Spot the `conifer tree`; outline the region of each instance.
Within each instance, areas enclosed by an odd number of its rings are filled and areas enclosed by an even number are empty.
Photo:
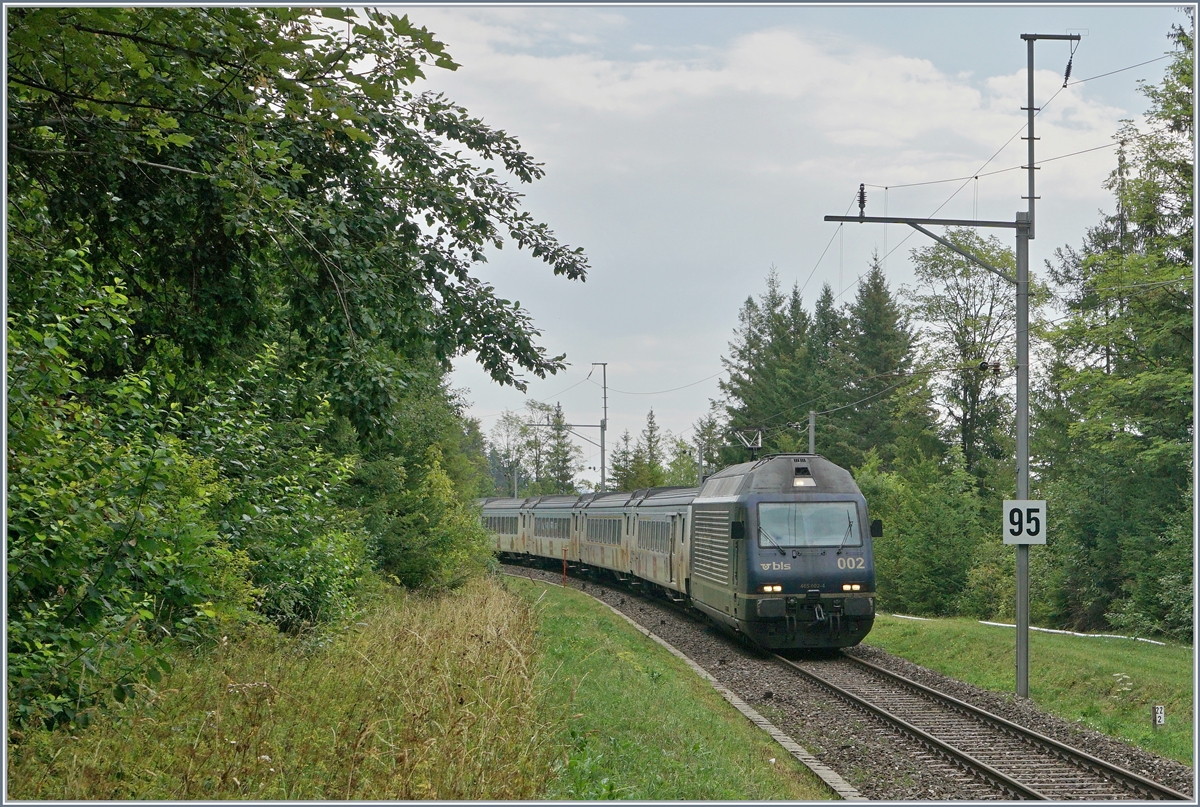
[[[624,491],[633,490],[632,484],[635,459],[632,438],[628,430],[625,430],[611,453],[610,467],[607,472],[609,490],[618,491]]]
[[[800,371],[802,398],[809,402],[796,415],[796,421],[804,422],[808,410],[827,413],[818,416],[816,423],[816,452],[844,467],[850,467],[859,459],[853,421],[854,411],[845,405],[853,402],[849,387],[856,377],[856,370],[849,347],[849,323],[844,313],[837,309],[831,287],[826,282],[815,304],[806,345],[807,349]],[[807,451],[807,437],[803,436],[804,446]]]
[[[1114,194],[1115,211],[1088,232],[1079,249],[1060,249],[1052,274],[1070,315],[1049,334],[1051,374],[1034,399],[1034,459],[1040,461],[1041,494],[1054,502],[1056,527],[1048,547],[1051,557],[1042,590],[1050,592],[1045,607],[1058,623],[1086,629],[1120,628],[1139,633],[1161,633],[1186,640],[1191,638],[1192,560],[1190,528],[1192,508],[1193,326],[1193,53],[1194,19],[1175,27],[1171,35],[1177,50],[1160,84],[1142,88],[1152,104],[1142,128],[1127,122],[1120,130],[1117,163],[1106,185]]]
[[[804,399],[813,395],[813,389],[802,370],[810,327],[810,319],[802,304],[798,288],[794,286],[789,296],[782,293],[777,273],[773,266],[768,274],[766,291],[757,299],[747,298],[739,314],[739,325],[730,344],[730,355],[722,360],[729,373],[728,379],[719,383],[725,398],[725,414],[730,432],[745,430],[763,430],[763,452],[795,450],[797,437],[787,425],[803,407]],[[729,445],[720,453],[724,464],[745,460],[744,450]]]
[[[897,398],[913,363],[913,341],[907,320],[897,300],[892,295],[876,254],[869,270],[859,285],[855,299],[848,309],[848,347],[853,359],[855,378],[849,385],[848,395],[857,402],[846,418],[854,434],[855,465],[861,463],[867,452],[874,448],[886,464],[893,459],[898,432],[895,411]]]
[[[582,466],[582,451],[570,438],[570,432],[560,404],[556,403],[551,414],[548,445],[546,455],[546,482],[550,488],[546,492],[564,494],[576,492],[575,476]]]

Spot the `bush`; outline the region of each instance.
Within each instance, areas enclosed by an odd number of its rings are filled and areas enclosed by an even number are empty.
[[[213,505],[211,515],[226,540],[253,560],[251,576],[258,595],[257,610],[285,631],[303,630],[323,620],[337,620],[352,611],[355,592],[367,571],[366,536],[355,513],[343,510],[338,497],[359,462],[356,455],[336,457],[321,445],[334,420],[327,398],[304,391],[310,380],[306,366],[285,371],[279,343],[268,343],[232,377],[207,382],[204,399],[190,410],[187,432],[197,451],[213,462],[231,494]]]
[[[355,488],[356,504],[362,508],[365,525],[371,536],[371,553],[377,569],[408,588],[444,588],[456,586],[488,566],[492,559],[491,544],[472,507],[462,502],[443,467],[440,449],[435,446],[428,450],[425,464],[408,471],[395,458],[366,463],[357,478]]]
[[[981,540],[980,505],[973,478],[963,465],[961,452],[953,449],[943,462],[925,458],[894,471],[881,471],[879,458],[873,451],[854,473],[874,516],[885,522],[885,536],[874,541],[879,598],[884,607],[918,614],[937,615],[955,614],[968,583]]]
[[[1124,587],[1125,595],[1105,616],[1115,629],[1141,636],[1158,635],[1189,644],[1193,637],[1193,507],[1184,507],[1170,515],[1167,527],[1157,538],[1147,561]],[[1190,486],[1184,503],[1194,502],[1193,490]]]
[[[123,700],[137,679],[158,680],[157,642],[169,638],[196,639],[212,618],[244,616],[250,593],[245,581],[246,557],[220,540],[207,510],[224,495],[212,464],[187,452],[170,431],[178,425],[178,413],[149,382],[158,369],[153,360],[138,372],[127,370],[108,380],[89,377],[85,362],[105,346],[129,337],[129,308],[120,279],[97,282],[85,248],[63,251],[45,271],[26,280],[42,290],[42,301],[8,317],[8,656],[10,712],[18,723],[41,717],[52,723],[85,720],[89,710],[112,695]]]

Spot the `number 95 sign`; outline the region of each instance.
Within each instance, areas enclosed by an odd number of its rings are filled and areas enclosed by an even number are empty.
[[[1046,500],[1004,500],[1003,505],[1004,522],[1003,533],[1005,544],[1046,544]]]

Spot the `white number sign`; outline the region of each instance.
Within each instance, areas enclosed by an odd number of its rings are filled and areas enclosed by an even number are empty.
[[[1003,500],[1003,539],[1005,544],[1046,544],[1046,500]]]

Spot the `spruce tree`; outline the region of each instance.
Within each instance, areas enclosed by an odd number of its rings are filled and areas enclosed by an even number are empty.
[[[788,424],[803,408],[803,398],[813,392],[803,377],[801,369],[807,349],[810,319],[803,307],[797,286],[786,296],[782,293],[777,273],[772,266],[767,278],[767,289],[758,299],[747,298],[739,314],[739,325],[730,344],[730,355],[722,360],[729,373],[728,379],[719,383],[725,398],[725,411],[729,432],[747,430],[763,432],[763,452],[795,451],[797,438]],[[720,454],[725,464],[746,460],[744,448],[728,446]]]
[[[886,465],[893,459],[898,432],[895,414],[897,396],[913,363],[913,341],[907,320],[899,304],[891,293],[876,254],[868,272],[859,285],[855,299],[848,309],[848,344],[856,377],[849,386],[848,395],[859,402],[849,411],[845,419],[851,426],[854,439],[851,444],[855,450],[854,465],[859,464],[872,447],[877,450]]]
[[[845,406],[853,402],[849,387],[857,376],[849,349],[849,324],[845,315],[837,309],[831,287],[826,282],[815,304],[806,345],[806,354],[800,366],[798,397],[809,401],[803,412],[797,412],[796,421],[805,421],[808,409],[819,412],[816,422],[816,452],[844,467],[851,467],[858,457],[853,420],[853,408]],[[803,443],[807,447],[806,435]]]
[[[628,430],[625,430],[612,452],[608,472],[608,489],[614,491],[627,491],[635,489],[631,485],[633,477],[633,468],[635,460],[632,438]]]
[[[546,481],[549,487],[548,493],[568,494],[576,492],[575,476],[582,464],[582,453],[578,446],[570,439],[570,432],[560,404],[556,403],[551,415],[548,444],[546,456]]]

